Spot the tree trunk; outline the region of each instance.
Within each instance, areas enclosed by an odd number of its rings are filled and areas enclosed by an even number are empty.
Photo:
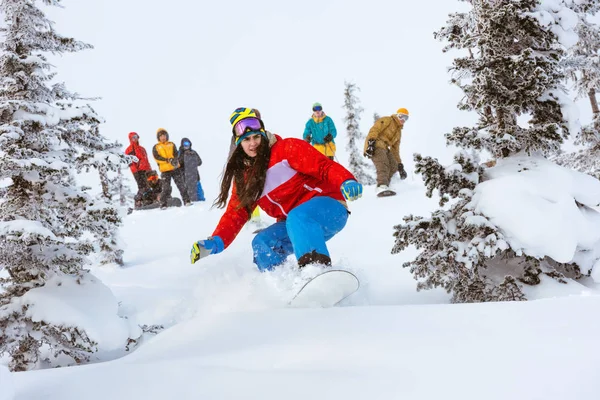
[[[501,107],[496,108],[496,113],[497,125],[498,127],[497,132],[503,134],[506,128],[506,110]],[[503,148],[501,149],[502,157],[504,158],[508,157],[510,154],[509,150],[507,148]]]
[[[119,167],[118,172],[118,183],[119,197],[120,205],[124,207],[127,203],[127,199],[125,191],[122,172],[121,167]]]
[[[102,189],[102,193],[104,197],[108,200],[111,200],[112,196],[111,196],[109,184],[108,179],[108,175],[107,168],[105,165],[101,165],[98,169]]]
[[[600,131],[600,111],[596,97],[596,90],[592,88],[588,93],[592,109],[594,120],[594,128],[598,131]]]

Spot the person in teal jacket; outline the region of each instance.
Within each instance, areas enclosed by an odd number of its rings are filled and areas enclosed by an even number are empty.
[[[303,139],[313,145],[313,147],[333,161],[335,155],[336,147],[334,139],[338,135],[333,120],[328,116],[324,112],[321,104],[317,102],[313,104],[312,108],[313,112],[312,116],[306,123]]]

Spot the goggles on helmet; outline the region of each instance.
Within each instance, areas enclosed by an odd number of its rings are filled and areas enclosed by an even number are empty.
[[[246,118],[239,121],[234,127],[234,133],[237,138],[243,135],[248,132],[265,132],[261,122],[258,118]]]
[[[322,111],[323,107],[322,109],[322,106],[316,106],[311,109],[315,112],[320,111]]]
[[[159,179],[158,175],[151,175],[147,177],[147,180],[153,182],[158,180]]]
[[[183,147],[191,147],[191,143],[188,141],[184,141],[183,143]]]
[[[409,116],[405,114],[396,114],[399,119],[405,122],[409,119]]]

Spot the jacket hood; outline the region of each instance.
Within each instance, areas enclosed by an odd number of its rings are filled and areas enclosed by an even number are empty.
[[[192,141],[187,138],[183,137],[180,144],[180,148],[183,148],[183,143],[186,142],[186,141],[190,143],[190,149],[191,149],[193,144]]]
[[[272,132],[266,131],[266,135],[268,140],[269,140],[269,147],[271,147],[279,140],[281,140],[281,138],[279,135],[271,133]]]
[[[130,143],[133,143],[133,140],[132,138],[135,134],[136,135],[139,137],[139,135],[135,132],[130,132],[128,136]]]
[[[167,141],[169,141],[169,134],[167,130],[163,128],[159,128],[157,131],[156,136],[157,140],[159,140],[160,135],[164,133],[165,134],[166,134]]]

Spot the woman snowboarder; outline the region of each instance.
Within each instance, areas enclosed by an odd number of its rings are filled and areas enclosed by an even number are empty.
[[[192,264],[206,256],[219,253],[230,245],[250,217],[252,211],[257,205],[278,221],[258,233],[252,242],[254,261],[261,271],[269,270],[285,261],[288,255],[294,253],[300,267],[313,263],[330,266],[331,259],[325,242],[330,239],[345,226],[348,216],[346,200],[357,200],[362,194],[362,186],[347,169],[321,154],[306,142],[295,138],[282,138],[267,132],[263,122],[251,108],[237,108],[230,117],[236,148],[227,163],[221,184],[221,192],[213,205],[226,209],[211,237],[194,243],[191,252]],[[228,202],[228,195],[233,181],[233,190]]]

